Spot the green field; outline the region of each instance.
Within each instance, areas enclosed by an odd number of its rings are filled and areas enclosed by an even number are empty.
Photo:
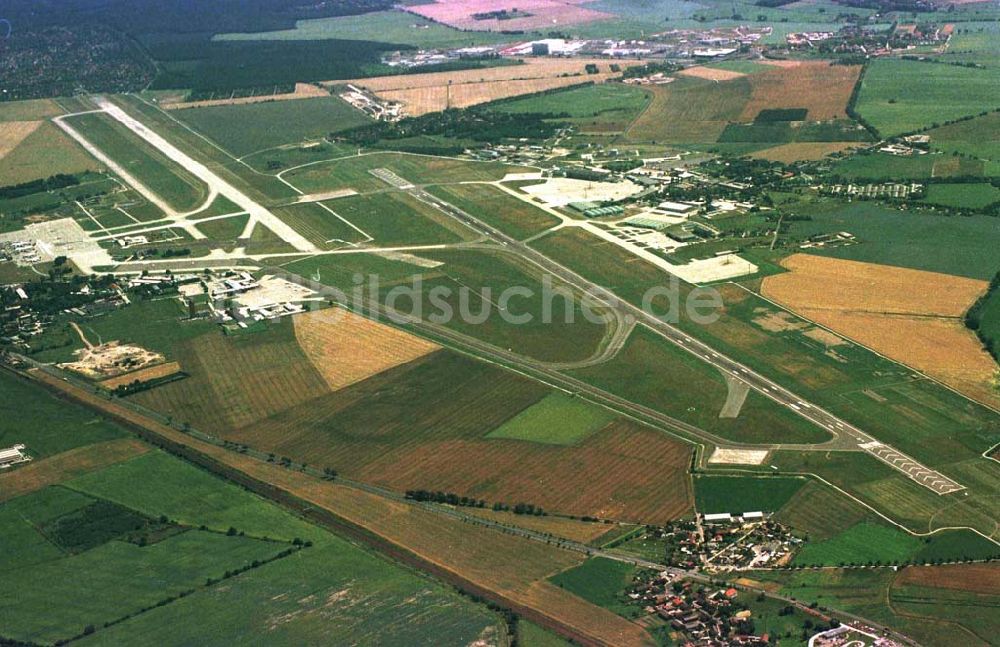
[[[241,156],[273,147],[322,138],[331,133],[362,125],[371,122],[366,115],[335,96],[236,105],[190,108],[174,111],[173,115],[195,130],[206,136],[234,155]]]
[[[55,174],[62,173],[72,174],[98,170],[101,165],[78,144],[52,123],[44,122],[33,132],[26,137],[16,148],[0,158],[0,186],[7,186],[49,177]],[[9,106],[13,104],[0,102],[0,106]]]
[[[305,193],[314,193],[349,188],[359,192],[380,191],[391,186],[368,172],[373,169],[388,168],[406,180],[419,184],[476,181],[493,181],[502,179],[506,173],[524,172],[530,169],[493,162],[482,162],[390,152],[378,152],[351,156],[292,169],[283,174],[284,179]]]
[[[612,83],[603,83],[494,103],[490,107],[495,111],[518,114],[532,113],[549,114],[574,125],[582,132],[610,132],[623,130],[649,105],[651,94],[638,87]]]
[[[694,478],[696,507],[702,514],[724,513],[740,513],[754,511],[772,512],[781,509],[796,492],[806,484],[805,479],[782,477],[715,476],[700,475]]]
[[[995,175],[1000,157],[1000,112],[992,112],[986,115],[944,126],[930,131],[931,145],[934,149],[950,154],[956,153],[986,161],[987,175]]]
[[[861,522],[833,538],[822,541],[807,543],[792,561],[796,565],[840,565],[858,563],[889,563],[905,561],[916,553],[922,544],[919,539],[892,527]]]
[[[206,320],[185,321],[186,312],[178,301],[171,299],[136,300],[129,306],[100,316],[80,320],[79,325],[91,343],[102,343],[116,340],[135,344],[172,356],[177,343],[186,339],[215,330],[215,324]],[[40,361],[71,361],[73,350],[83,348],[83,343],[75,332],[63,321],[32,340],[33,356]]]
[[[321,539],[320,531],[287,513],[236,487],[223,482],[197,468],[159,452],[152,452],[67,482],[66,487],[140,511],[152,516],[163,514],[184,525],[205,526],[211,530],[224,532],[231,527],[253,536],[290,541],[296,537],[317,541]],[[138,482],[145,484],[140,489],[134,485]]]
[[[98,149],[121,166],[177,211],[192,210],[201,204],[208,195],[208,190],[204,183],[161,153],[122,125],[104,114],[83,114],[66,120]]]
[[[639,606],[629,604],[623,595],[626,588],[632,581],[638,570],[634,565],[598,557],[589,559],[581,564],[550,578],[552,583],[596,605],[610,610],[625,617],[637,617],[642,612]]]
[[[122,437],[124,433],[121,429],[87,409],[57,398],[46,391],[6,371],[0,372],[0,447],[9,447],[16,444],[24,444],[29,455],[36,459],[47,457],[73,448]]]
[[[484,608],[434,582],[374,556],[353,544],[331,536],[323,547],[307,549],[240,575],[220,586],[207,587],[194,594],[96,633],[81,644],[110,645],[145,643],[176,646],[196,644],[253,644],[265,637],[268,645],[341,644],[375,644],[398,647],[437,642],[442,636],[461,644],[472,644],[485,631],[492,631],[498,619]]]
[[[945,206],[966,209],[980,209],[988,206],[1000,200],[1000,190],[991,184],[985,183],[958,183],[952,184],[937,183],[928,185],[925,202]]]
[[[487,438],[505,438],[560,445],[573,445],[604,427],[614,419],[614,415],[608,411],[559,392],[553,392],[488,434]]]
[[[405,192],[395,191],[344,197],[326,203],[328,207],[373,238],[376,243],[385,246],[453,243],[469,239],[475,235],[467,228]]]
[[[560,223],[556,217],[492,185],[480,184],[453,184],[429,187],[429,192],[472,215],[482,221],[517,239],[522,240],[538,234]]]
[[[378,11],[354,16],[339,16],[326,18],[298,20],[294,29],[248,33],[217,34],[214,38],[221,41],[290,40],[318,40],[331,39],[366,40],[377,38],[382,42],[414,45],[423,48],[455,48],[509,41],[509,36],[488,32],[461,31],[400,11]]]
[[[234,244],[239,239],[249,220],[249,216],[244,214],[222,219],[211,220],[197,224],[197,228],[216,244]]]
[[[937,155],[921,155],[901,156],[875,152],[866,152],[855,154],[833,163],[832,172],[836,175],[848,180],[870,180],[899,181],[913,179],[924,179],[932,177],[934,164],[941,157]]]
[[[828,433],[757,393],[750,393],[735,417],[720,417],[727,402],[728,386],[721,374],[708,364],[645,327],[639,327],[633,331],[625,347],[611,361],[570,372],[575,376],[601,388],[685,421],[728,440],[745,443],[769,443],[822,442],[830,438]]]
[[[542,628],[537,625],[524,620],[519,620],[517,627],[517,635],[518,645],[525,647],[569,647],[573,644],[558,636]]]
[[[1000,231],[995,218],[983,216],[946,216],[891,209],[871,203],[857,202],[846,205],[832,201],[821,201],[801,206],[802,210],[808,209],[811,220],[790,222],[787,236],[795,240],[802,240],[818,233],[846,231],[855,235],[860,244],[819,250],[811,249],[809,253],[860,261],[886,264],[989,280],[1000,268],[1000,257],[994,252],[1000,244]]]
[[[891,59],[879,59],[869,64],[865,73],[857,104],[857,111],[886,137],[920,129],[1000,107],[1000,68],[977,69],[951,65]]]

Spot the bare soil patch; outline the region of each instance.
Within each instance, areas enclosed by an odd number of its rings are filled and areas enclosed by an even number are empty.
[[[181,372],[181,367],[179,363],[175,362],[168,362],[138,370],[129,372],[100,382],[100,385],[104,388],[112,390],[120,386],[131,384],[135,382],[143,383],[168,377]]]
[[[435,351],[441,348],[433,343],[392,327],[371,320],[342,309],[338,308],[306,313],[293,318],[296,339],[307,357],[326,382],[331,390],[336,390],[365,379],[375,374],[411,361]]]
[[[92,379],[102,379],[111,378],[143,369],[163,362],[165,358],[162,354],[131,344],[122,344],[117,341],[112,341],[96,346],[91,346],[80,332],[82,341],[88,346],[73,352],[78,358],[72,362],[57,364],[61,368],[70,370]]]

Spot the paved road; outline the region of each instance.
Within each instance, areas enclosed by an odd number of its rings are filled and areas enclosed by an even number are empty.
[[[249,214],[251,220],[262,224],[298,251],[313,252],[318,250],[312,243],[290,226],[254,200],[221,178],[206,166],[192,158],[105,97],[95,97],[95,102],[108,115],[124,125],[137,135],[169,158],[205,183],[213,194],[221,194]]]
[[[642,323],[669,341],[710,364],[724,374],[745,383],[751,388],[829,432],[846,447],[866,452],[921,485],[940,495],[950,494],[965,489],[962,485],[897,450],[882,443],[857,427],[846,422],[742,364],[720,353],[676,327],[632,304],[619,299],[616,295],[552,260],[543,254],[487,224],[449,203],[431,194],[387,169],[376,169],[373,174],[395,187],[407,191],[416,198],[433,206],[443,213],[461,222],[506,249],[514,252],[540,269],[581,291],[593,295],[627,315],[635,322]],[[722,440],[723,445],[733,444]]]

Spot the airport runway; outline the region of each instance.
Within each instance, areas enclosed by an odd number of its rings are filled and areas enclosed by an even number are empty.
[[[751,388],[829,432],[837,439],[846,440],[845,445],[867,453],[921,485],[940,495],[950,494],[965,489],[962,485],[885,444],[856,427],[806,400],[780,385],[721,353],[660,318],[620,299],[609,291],[595,284],[537,251],[386,169],[373,169],[371,173],[389,184],[410,194],[483,235],[488,239],[525,259],[540,269],[582,292],[597,295],[611,307],[616,308],[632,321],[645,325],[666,339],[713,366],[721,372],[747,384]]]

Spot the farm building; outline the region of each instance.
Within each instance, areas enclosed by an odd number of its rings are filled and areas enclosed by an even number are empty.
[[[22,444],[17,444],[12,447],[0,450],[0,469],[6,468],[13,465],[31,460],[29,456],[24,453],[25,446]]]

